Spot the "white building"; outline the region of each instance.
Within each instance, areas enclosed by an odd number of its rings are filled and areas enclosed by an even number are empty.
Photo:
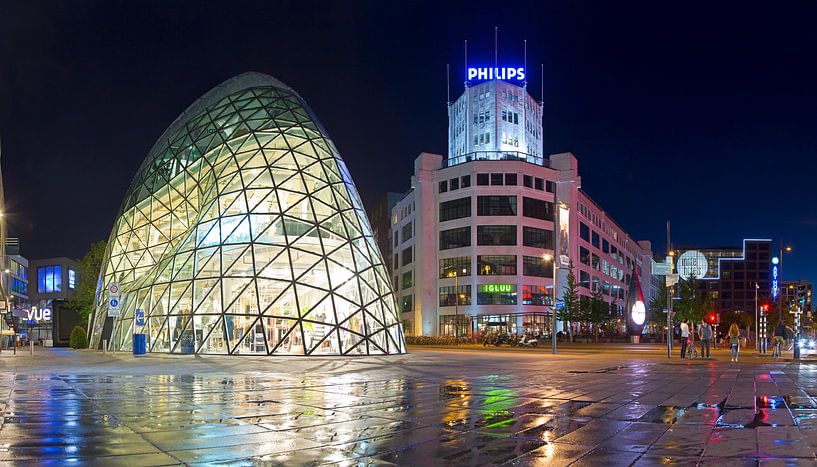
[[[543,158],[542,107],[521,86],[493,79],[467,88],[461,97],[449,107],[449,157],[423,152],[416,158],[410,190],[392,211],[394,284],[402,312],[401,317],[407,335],[474,335],[490,329],[505,329],[520,333],[527,330],[549,333],[553,298],[553,260],[557,256],[557,298],[561,297],[566,278],[569,259],[573,259],[574,271],[581,295],[590,295],[592,290],[601,290],[611,307],[611,316],[622,315],[630,279],[636,270],[649,294],[651,252],[649,242],[636,242],[581,190],[577,159],[570,152]]]

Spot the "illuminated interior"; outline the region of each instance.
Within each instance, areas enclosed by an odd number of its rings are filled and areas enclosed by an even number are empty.
[[[223,354],[304,355],[360,355],[404,353],[405,347],[396,304],[387,273],[355,187],[345,165],[329,137],[301,97],[272,77],[250,72],[227,81],[198,100],[177,119],[154,146],[130,186],[110,237],[91,328],[92,348],[100,348],[102,339],[109,339],[118,350],[131,350],[133,332],[146,334],[149,352]],[[120,283],[122,314],[120,318],[108,318],[107,283]],[[136,309],[145,311],[146,326],[133,326]]]

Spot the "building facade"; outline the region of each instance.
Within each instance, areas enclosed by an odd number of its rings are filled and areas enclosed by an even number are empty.
[[[383,256],[385,263],[390,275],[393,273],[393,269],[392,262],[387,260],[392,257],[394,244],[392,240],[392,232],[391,227],[392,210],[397,203],[404,195],[400,193],[392,192],[388,192],[373,206],[367,210],[368,217],[372,227],[372,232],[379,249]]]
[[[562,294],[571,261],[580,294],[586,297],[599,290],[610,307],[612,319],[623,318],[629,285],[637,274],[642,284],[650,284],[651,254],[649,242],[636,242],[582,190],[576,157],[570,152],[542,157],[542,108],[523,87],[496,79],[467,86],[462,96],[449,106],[449,140],[448,157],[423,152],[415,159],[410,191],[392,209],[392,277],[406,335],[470,336],[493,331],[551,333],[551,314]]]
[[[782,281],[781,292],[782,302],[786,308],[791,309],[797,306],[803,314],[803,318],[809,319],[809,322],[813,322],[813,285],[809,280]]]
[[[71,330],[82,321],[76,311],[68,309],[66,304],[72,298],[78,284],[80,267],[78,261],[65,257],[50,258],[33,260],[29,261],[29,275],[31,279],[29,294],[29,305],[24,309],[25,316],[19,316],[19,326],[20,334],[36,342],[40,342],[48,346],[63,346],[69,344]]]
[[[90,333],[92,348],[101,348],[105,340],[118,350],[131,350],[133,334],[144,334],[149,352],[246,355],[363,355],[404,353],[405,345],[389,277],[351,175],[329,136],[305,101],[292,89],[269,75],[247,72],[223,82],[193,103],[158,139],[130,185],[108,241]]]
[[[744,239],[741,246],[696,248],[688,246],[675,249],[678,256],[676,267],[681,279],[694,276],[700,281],[698,286],[708,294],[712,308],[718,318],[724,313],[739,312],[749,313],[754,318],[757,304],[773,300],[775,285],[773,278],[775,262],[771,239]]]

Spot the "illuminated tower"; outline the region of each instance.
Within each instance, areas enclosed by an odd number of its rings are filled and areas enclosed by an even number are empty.
[[[447,165],[454,165],[472,160],[502,160],[517,159],[543,165],[542,104],[534,99],[527,91],[525,68],[469,68],[466,73],[465,90],[459,98],[448,106],[449,124],[448,132],[449,136]]]

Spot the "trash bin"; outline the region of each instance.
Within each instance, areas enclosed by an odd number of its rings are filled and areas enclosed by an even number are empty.
[[[133,334],[133,355],[146,355],[146,334]]]

